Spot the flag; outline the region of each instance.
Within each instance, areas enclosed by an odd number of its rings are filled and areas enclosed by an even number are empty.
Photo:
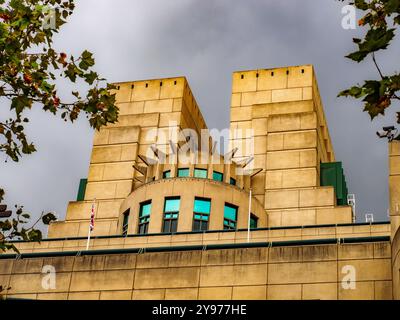
[[[95,204],[93,201],[92,205],[91,210],[90,228],[90,231],[93,231],[94,227],[94,223],[95,209]]]

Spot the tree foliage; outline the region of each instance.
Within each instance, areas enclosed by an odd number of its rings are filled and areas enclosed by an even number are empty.
[[[25,132],[25,127],[29,120],[23,112],[35,108],[40,108],[44,111],[59,116],[66,121],[75,121],[80,113],[84,113],[87,117],[91,126],[98,130],[101,126],[117,121],[118,109],[115,103],[115,96],[110,90],[114,88],[93,69],[95,62],[93,54],[86,50],[79,56],[75,57],[64,52],[57,52],[53,46],[53,37],[66,22],[67,18],[72,14],[75,6],[73,0],[0,0],[0,102],[2,108],[9,107],[11,115],[9,119],[0,120],[0,152],[4,152],[12,161],[18,161],[23,154],[30,154],[36,151],[34,143],[29,140]],[[14,216],[9,220],[0,219],[0,252],[12,249],[17,250],[10,240],[17,239],[40,241],[42,237],[41,231],[34,228],[39,223],[48,224],[55,219],[54,214],[42,214],[37,221],[27,228],[31,216],[24,212],[22,207],[16,206]],[[59,95],[57,89],[61,80],[82,88],[83,83],[87,89],[83,95],[77,90],[70,93],[67,101]],[[0,188],[0,203],[4,197],[4,190]]]
[[[400,75],[397,71],[391,75],[384,75],[376,60],[375,53],[381,50],[386,50],[395,37],[395,32],[398,25],[400,25],[400,0],[353,0],[348,3],[353,5],[358,9],[363,12],[363,17],[358,21],[358,25],[366,28],[367,31],[363,39],[358,38],[354,38],[353,42],[358,46],[358,50],[346,56],[348,58],[359,63],[370,55],[379,75],[379,79],[366,80],[362,85],[356,85],[339,93],[339,96],[349,96],[360,99],[364,102],[364,111],[369,113],[372,121],[378,115],[384,115],[387,108],[391,105],[393,100],[400,100],[398,93],[400,89]],[[397,114],[397,122],[400,123],[400,111]]]

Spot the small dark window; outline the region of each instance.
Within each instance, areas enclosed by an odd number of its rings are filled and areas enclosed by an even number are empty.
[[[164,83],[160,82],[160,86],[164,85],[162,84]]]
[[[256,229],[258,225],[258,217],[252,214],[251,213],[250,220],[250,229]]]
[[[223,174],[221,172],[213,171],[213,179],[214,181],[218,181],[223,182]]]
[[[173,233],[177,231],[177,225],[179,213],[180,201],[180,197],[173,197],[165,199],[164,210],[163,224],[162,231],[164,233]]]
[[[304,73],[305,72],[303,68],[301,71],[301,73]]]
[[[241,78],[242,79],[244,79],[244,75],[242,73]]]
[[[208,230],[209,214],[210,216],[211,201],[210,199],[200,198],[195,197],[194,206],[193,227],[192,231],[204,231]]]
[[[235,230],[237,226],[237,217],[238,207],[227,203],[225,203],[224,210],[224,219],[223,226],[225,230]]]
[[[286,74],[289,75],[289,70],[288,71],[287,69]]]
[[[138,234],[147,234],[148,232],[148,228],[150,219],[151,209],[151,201],[145,201],[147,202],[142,202],[140,205],[139,217]]]
[[[165,171],[163,173],[163,179],[167,179],[171,177],[171,171],[169,170]]]
[[[148,83],[146,83],[145,85],[146,89],[148,87]]]
[[[123,222],[122,231],[122,235],[126,236],[128,232],[129,218],[130,213],[130,209],[126,210],[123,214]]]
[[[177,81],[174,81],[174,85],[178,84],[177,83]]]
[[[258,78],[259,77],[259,73],[256,73],[256,77]]]
[[[271,72],[271,76],[274,76],[274,72]]]
[[[132,90],[134,88],[134,84],[132,84],[131,87]]]
[[[231,177],[230,180],[230,184],[236,186],[236,179],[235,179]]]

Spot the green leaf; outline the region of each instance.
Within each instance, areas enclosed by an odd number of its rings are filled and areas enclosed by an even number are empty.
[[[32,229],[34,230],[30,230],[27,235],[28,235],[28,237],[30,241],[38,241],[42,240],[42,232],[40,230]]]
[[[390,42],[394,37],[394,29],[386,29],[385,27],[381,27],[376,29],[370,29],[367,33],[365,37],[364,41],[359,41],[361,40],[356,38],[352,40],[359,46],[359,50],[348,55],[346,57],[354,61],[359,62],[365,59],[366,56],[371,53],[379,50],[386,49]]]
[[[80,61],[79,66],[81,69],[86,70],[94,65],[95,62],[93,58],[93,54],[86,50],[82,53],[81,58],[82,60]]]
[[[30,154],[36,151],[36,150],[35,146],[31,143],[32,144],[23,143],[22,152],[25,154]]]
[[[42,221],[45,225],[49,225],[51,223],[49,222],[55,221],[57,220],[56,216],[52,213],[48,213],[42,217]]]
[[[18,115],[26,108],[30,108],[32,104],[32,100],[24,96],[17,96],[12,99],[11,108],[11,109],[15,109],[17,115]]]
[[[85,74],[84,77],[86,81],[89,85],[92,85],[94,81],[98,78],[98,74],[97,73],[92,71],[92,72]]]

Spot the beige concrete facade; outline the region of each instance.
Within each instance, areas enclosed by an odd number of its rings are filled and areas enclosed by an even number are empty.
[[[181,300],[192,299],[363,299],[392,299],[390,243],[368,243],[370,244],[327,245],[214,250],[204,251],[200,250],[179,252],[175,251],[154,253],[134,254],[118,254],[74,257],[38,258],[18,260],[0,260],[0,278],[12,287],[7,297],[35,299],[173,299]],[[355,291],[342,289],[343,267],[349,264],[356,266],[360,272]],[[48,290],[42,288],[42,269],[43,265],[53,265],[58,270],[56,288]]]
[[[293,67],[233,72],[229,150],[225,155],[218,154],[208,133],[201,135],[207,127],[185,77],[117,83],[116,98],[120,113],[118,123],[103,128],[95,133],[84,200],[69,202],[65,220],[50,224],[48,238],[39,243],[19,241],[15,243],[21,255],[0,255],[0,284],[8,284],[11,288],[6,295],[11,298],[46,299],[239,299],[399,299],[400,242],[398,212],[400,176],[400,151],[398,142],[392,142],[390,150],[391,223],[353,223],[352,206],[338,206],[334,186],[320,186],[320,163],[336,162],[313,67],[306,65]],[[202,140],[195,140],[200,147],[207,146],[199,152],[187,151],[188,158],[196,161],[187,163],[180,152],[188,141],[187,136],[173,144],[172,135],[185,129],[192,129]],[[195,199],[209,201],[206,230],[195,230]],[[179,207],[174,209],[177,225],[174,232],[164,232],[167,199],[179,199]],[[55,289],[45,289],[42,284],[44,265],[55,267],[57,284]],[[95,225],[88,252],[86,248],[91,205],[95,203]],[[234,227],[226,230],[226,206],[236,208]],[[142,208],[150,203],[146,231],[140,232]],[[249,229],[249,213],[258,226]],[[348,270],[355,270],[348,288]]]
[[[389,144],[389,182],[390,204],[390,211],[392,242],[392,253],[393,295],[395,299],[400,300],[400,227],[400,157],[400,141],[395,141]]]

